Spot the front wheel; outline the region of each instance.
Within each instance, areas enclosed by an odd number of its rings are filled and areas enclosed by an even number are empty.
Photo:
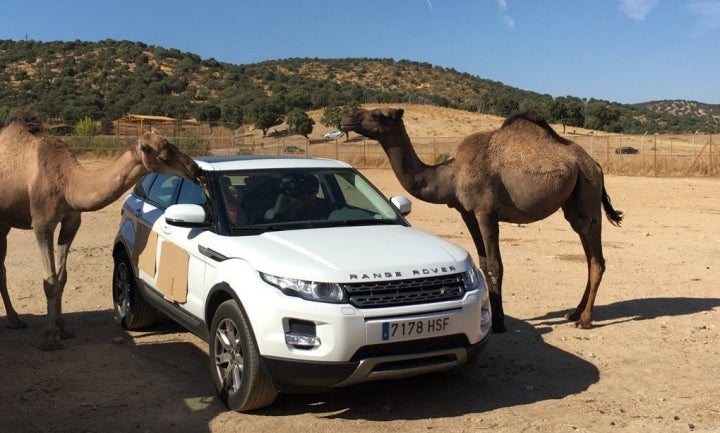
[[[150,325],[154,322],[157,312],[155,308],[146,302],[138,290],[137,283],[127,254],[123,250],[115,256],[112,284],[112,291],[116,320],[126,329],[132,330],[144,328]]]
[[[211,375],[217,392],[220,398],[230,409],[240,412],[250,411],[271,405],[276,397],[277,393],[269,378],[261,368],[259,352],[248,320],[245,314],[234,300],[228,300],[221,304],[216,311],[212,321],[209,345],[209,356]]]

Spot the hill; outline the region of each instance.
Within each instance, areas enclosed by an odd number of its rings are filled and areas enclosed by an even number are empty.
[[[0,44],[0,109],[28,108],[47,118],[58,118],[70,125],[87,116],[107,123],[130,113],[170,116],[177,119],[195,118],[202,121],[226,123],[233,127],[254,122],[271,108],[278,121],[293,108],[308,111],[329,107],[371,103],[423,104],[502,116],[527,108],[540,108],[552,123],[611,132],[642,133],[646,131],[679,133],[699,130],[714,132],[720,130],[720,106],[690,101],[660,101],[629,105],[596,99],[586,100],[570,96],[559,98],[519,89],[448,68],[408,60],[378,59],[284,59],[244,65],[227,64],[193,54],[136,42],[107,40],[96,42],[46,42],[2,40]]]

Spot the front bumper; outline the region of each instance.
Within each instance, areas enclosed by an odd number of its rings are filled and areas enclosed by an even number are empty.
[[[356,353],[350,362],[312,362],[270,357],[262,357],[262,366],[280,392],[297,392],[325,390],[375,380],[404,378],[434,372],[452,370],[473,362],[478,358],[488,342],[489,334],[474,344],[469,344],[464,336],[457,334],[429,339],[362,347]]]

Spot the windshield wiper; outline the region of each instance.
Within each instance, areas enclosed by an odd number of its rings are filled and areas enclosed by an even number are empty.
[[[379,219],[368,218],[366,219],[351,219],[320,221],[317,225],[328,226],[366,226],[375,225],[394,225],[399,223],[395,220]]]

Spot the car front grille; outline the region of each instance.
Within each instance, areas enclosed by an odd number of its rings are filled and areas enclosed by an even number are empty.
[[[351,283],[342,284],[352,306],[360,308],[373,308],[397,306],[412,304],[428,303],[461,299],[465,293],[462,274],[455,274],[435,277],[401,280],[373,282]]]

